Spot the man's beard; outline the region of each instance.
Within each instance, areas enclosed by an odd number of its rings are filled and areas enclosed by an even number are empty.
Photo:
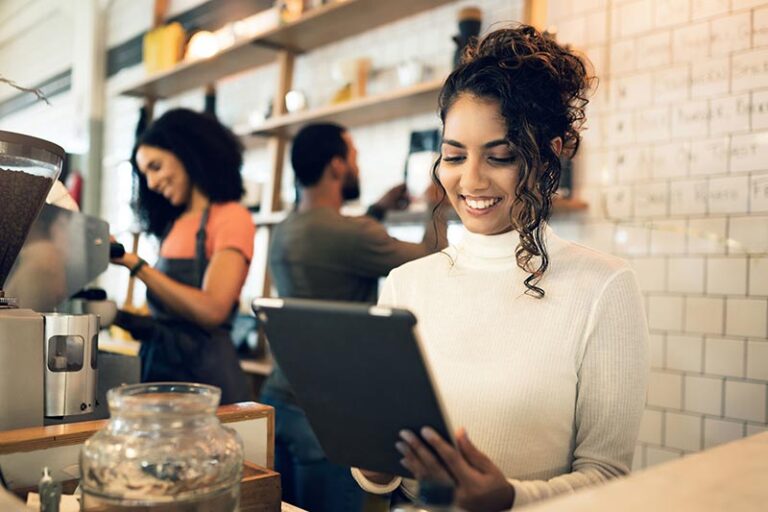
[[[343,201],[350,201],[359,199],[360,195],[360,186],[358,176],[350,172],[346,174],[341,190]]]

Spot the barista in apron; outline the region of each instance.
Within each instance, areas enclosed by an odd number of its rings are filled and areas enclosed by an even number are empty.
[[[157,321],[153,332],[141,341],[142,382],[165,381],[180,381],[205,383],[220,387],[222,391],[221,403],[231,403],[249,400],[248,387],[230,336],[230,332],[235,310],[226,324],[207,330],[188,321],[169,311],[157,297],[148,290],[147,299],[152,315]],[[154,267],[173,279],[189,286],[201,288],[205,270],[208,264],[205,252],[206,233],[205,229],[211,209],[205,209],[196,236],[195,259],[171,258],[161,257]]]
[[[249,213],[239,202],[243,190],[240,170],[242,163],[242,147],[236,137],[213,117],[183,109],[176,109],[167,112],[146,129],[135,145],[132,161],[137,184],[136,211],[146,231],[162,240],[159,259],[152,269],[137,254],[128,253],[112,262],[125,266],[147,286],[147,299],[152,317],[140,316],[121,311],[114,321],[141,341],[142,381],[192,381],[219,386],[222,391],[221,403],[231,403],[250,399],[250,392],[230,336],[231,326],[253,251],[254,227]]]

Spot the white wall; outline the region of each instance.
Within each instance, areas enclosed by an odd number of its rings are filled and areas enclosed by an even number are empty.
[[[630,259],[644,291],[652,341],[652,369],[647,406],[635,459],[635,467],[652,465],[766,429],[768,373],[768,71],[768,2],[737,0],[550,0],[550,23],[558,28],[559,39],[585,51],[595,64],[601,83],[589,111],[589,125],[579,167],[579,193],[592,204],[587,218],[559,223],[572,237]]]
[[[72,48],[73,34],[70,28],[71,22],[68,0],[4,0],[0,6],[0,73],[22,84],[32,85],[69,68],[72,62]],[[0,100],[13,96],[19,91],[3,86],[0,90]]]
[[[12,80],[23,86],[32,87],[72,66],[73,37],[70,0],[5,0],[0,3],[0,75]],[[65,93],[52,98],[49,105],[39,103],[26,109],[0,119],[0,130],[11,130],[44,138],[68,148],[74,145],[74,126],[68,121],[73,117],[74,111],[71,94]],[[20,91],[0,83],[0,102],[14,96]]]

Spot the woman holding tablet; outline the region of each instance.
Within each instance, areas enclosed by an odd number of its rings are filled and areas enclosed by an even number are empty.
[[[404,431],[396,445],[403,456],[402,464],[419,479],[441,480],[455,485],[458,505],[472,512],[505,510],[629,473],[644,403],[648,369],[647,328],[640,294],[633,272],[625,261],[558,238],[547,224],[559,180],[561,156],[572,157],[578,147],[590,80],[584,63],[572,52],[529,26],[494,31],[468,50],[461,65],[447,78],[438,101],[444,128],[441,154],[433,173],[467,230],[461,244],[393,270],[383,287],[380,304],[407,308],[416,315],[429,364],[451,423],[459,427],[454,447],[426,426],[419,433]],[[389,475],[353,470],[363,489],[380,493],[391,492],[402,483]]]

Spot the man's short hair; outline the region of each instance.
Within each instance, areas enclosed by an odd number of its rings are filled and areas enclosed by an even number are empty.
[[[320,124],[311,124],[302,128],[294,138],[291,153],[291,160],[296,179],[304,188],[317,184],[321,178],[324,170],[334,157],[347,158],[348,147],[341,135],[346,131],[342,126],[332,123],[324,123]]]

